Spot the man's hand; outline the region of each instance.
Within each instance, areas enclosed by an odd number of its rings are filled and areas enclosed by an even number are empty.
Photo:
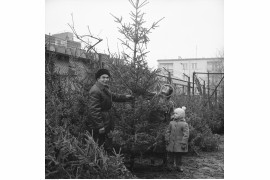
[[[130,95],[126,95],[126,98],[129,100],[134,100],[136,98],[134,96]]]
[[[104,127],[100,129],[99,130],[99,134],[101,134],[105,133],[105,128]]]

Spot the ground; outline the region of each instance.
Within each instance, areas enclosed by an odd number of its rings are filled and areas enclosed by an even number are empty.
[[[183,162],[184,172],[182,173],[175,171],[168,171],[163,169],[161,165],[162,163],[161,159],[156,159],[155,165],[151,165],[150,160],[146,159],[141,160],[137,159],[136,160],[133,174],[137,176],[138,178],[143,179],[224,179],[224,142],[223,139],[220,145],[220,149],[216,152],[199,152],[199,156],[189,155],[183,157]]]

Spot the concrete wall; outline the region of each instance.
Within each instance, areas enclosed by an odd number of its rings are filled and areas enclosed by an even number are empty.
[[[69,40],[73,41],[73,33],[69,32],[65,32],[63,33],[53,34],[52,36],[65,40]]]

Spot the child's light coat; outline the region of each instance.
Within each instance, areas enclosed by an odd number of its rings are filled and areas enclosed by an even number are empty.
[[[188,152],[188,147],[189,129],[188,125],[186,122],[184,118],[182,118],[182,119],[174,121],[171,121],[165,135],[166,141],[168,142],[168,146],[166,148],[168,152]],[[183,148],[184,147],[186,148]]]

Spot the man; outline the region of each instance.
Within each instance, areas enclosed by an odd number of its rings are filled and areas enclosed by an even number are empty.
[[[104,145],[107,150],[111,150],[111,143],[112,139],[108,136],[114,128],[114,121],[110,112],[112,105],[112,101],[117,102],[123,102],[130,101],[134,99],[134,97],[130,95],[122,95],[110,92],[109,85],[108,85],[111,75],[107,69],[100,69],[95,73],[96,83],[92,87],[89,92],[89,118],[86,123],[86,127],[88,131],[92,134],[95,141],[100,145],[104,144],[106,139],[109,142]]]

